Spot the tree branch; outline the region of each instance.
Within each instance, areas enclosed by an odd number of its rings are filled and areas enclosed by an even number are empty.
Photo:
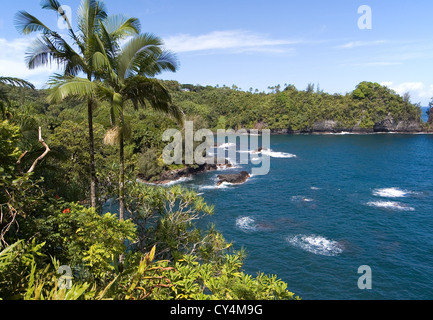
[[[45,148],[45,152],[35,160],[31,167],[27,172],[28,173],[29,173],[33,172],[35,168],[39,161],[40,161],[51,151],[49,147],[45,142],[43,138],[42,139],[41,127],[39,127],[39,141]]]
[[[19,173],[22,174],[21,162],[23,158],[27,155],[28,151],[25,151],[19,158],[16,163],[17,168]]]

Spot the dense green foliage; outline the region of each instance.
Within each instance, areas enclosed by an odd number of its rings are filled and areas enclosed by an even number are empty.
[[[72,183],[74,188],[89,182],[80,178],[80,162],[85,163],[88,159],[80,147],[80,124],[67,119],[54,129],[47,140],[55,147],[58,142],[59,152],[67,156],[52,155],[42,161],[34,173],[25,173],[17,168],[17,162],[24,153],[19,148],[24,138],[19,127],[7,121],[0,122],[0,145],[2,153],[0,194],[2,243],[0,254],[0,298],[34,300],[167,299],[294,299],[295,295],[287,290],[287,285],[275,276],[260,275],[253,277],[242,272],[243,251],[236,251],[212,225],[208,230],[198,229],[194,222],[213,213],[213,207],[209,206],[194,192],[178,186],[171,188],[156,187],[134,182],[127,184],[126,208],[128,215],[124,221],[118,219],[118,213],[112,214],[86,207],[77,203],[84,196],[80,193],[69,193],[67,199],[57,193]],[[101,172],[116,170],[106,164],[116,161],[117,157],[101,152]],[[107,188],[106,195],[116,195],[115,184],[112,192]],[[119,256],[126,253],[123,263],[119,265]],[[71,274],[61,272],[69,269]],[[60,147],[59,141],[63,141],[64,145]]]
[[[337,121],[339,128],[349,129],[360,123],[361,128],[373,128],[374,124],[382,120],[388,115],[397,121],[402,120],[412,120],[419,121],[421,114],[419,106],[410,103],[390,89],[371,82],[362,82],[350,93],[344,95],[338,94],[332,95],[319,90],[314,92],[314,86],[310,85],[306,90],[298,90],[292,85],[286,85],[284,89],[279,86],[272,87],[271,93],[247,91],[241,91],[236,87],[207,87],[184,85],[174,82],[166,83],[172,91],[174,103],[179,104],[186,113],[192,115],[199,115],[206,120],[210,128],[236,129],[245,128],[288,129],[292,131],[311,131],[315,123],[327,120]]]

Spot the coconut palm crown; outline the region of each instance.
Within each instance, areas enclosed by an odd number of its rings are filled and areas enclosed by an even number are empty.
[[[121,15],[108,16],[104,3],[99,0],[82,0],[77,16],[77,30],[74,31],[72,24],[59,1],[55,0],[41,0],[42,9],[50,10],[62,18],[68,30],[69,42],[58,32],[50,28],[36,17],[25,11],[19,11],[15,17],[15,25],[19,32],[26,35],[37,32],[40,36],[32,42],[26,53],[26,66],[31,69],[56,63],[63,68],[63,77],[70,77],[84,73],[90,82],[98,77],[93,69],[95,57],[100,47],[96,35],[103,33],[116,41],[141,32],[138,18],[127,18]],[[93,110],[96,106],[96,101],[89,95],[87,100],[90,162],[90,197],[92,207],[96,207],[97,202],[96,189],[96,173],[94,153],[93,120]]]

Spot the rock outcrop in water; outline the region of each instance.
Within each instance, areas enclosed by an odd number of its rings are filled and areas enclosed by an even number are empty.
[[[218,180],[217,186],[218,186],[225,182],[227,183],[236,184],[241,184],[246,182],[250,176],[248,172],[244,171],[242,171],[242,172],[234,174],[225,174],[219,175],[217,176]]]
[[[158,181],[152,182],[152,184],[156,184],[161,185],[176,181],[183,178],[187,178],[192,176],[210,171],[215,171],[221,169],[228,169],[233,166],[229,163],[224,164],[205,164],[195,167],[188,166],[184,168],[175,170],[164,171],[161,175]],[[142,181],[146,183],[151,183],[144,180]]]
[[[374,128],[374,132],[399,132],[404,133],[409,132],[407,133],[416,132],[421,132],[424,130],[423,129],[420,122],[414,121],[396,121],[391,117],[387,117],[382,121],[380,122],[375,124]]]

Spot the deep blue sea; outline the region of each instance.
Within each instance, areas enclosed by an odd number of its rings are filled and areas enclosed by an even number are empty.
[[[292,135],[271,137],[271,171],[265,176],[254,176],[242,185],[226,185],[216,188],[216,174],[233,173],[243,170],[250,171],[252,165],[242,165],[230,170],[205,173],[181,184],[201,192],[207,203],[215,205],[215,214],[202,222],[203,226],[213,222],[216,227],[236,249],[245,248],[247,255],[243,271],[254,275],[260,272],[275,274],[288,284],[288,289],[305,300],[320,299],[415,299],[433,299],[433,135],[401,135],[397,134],[347,135]],[[358,268],[365,265],[371,268],[371,289],[361,290],[358,286]]]

